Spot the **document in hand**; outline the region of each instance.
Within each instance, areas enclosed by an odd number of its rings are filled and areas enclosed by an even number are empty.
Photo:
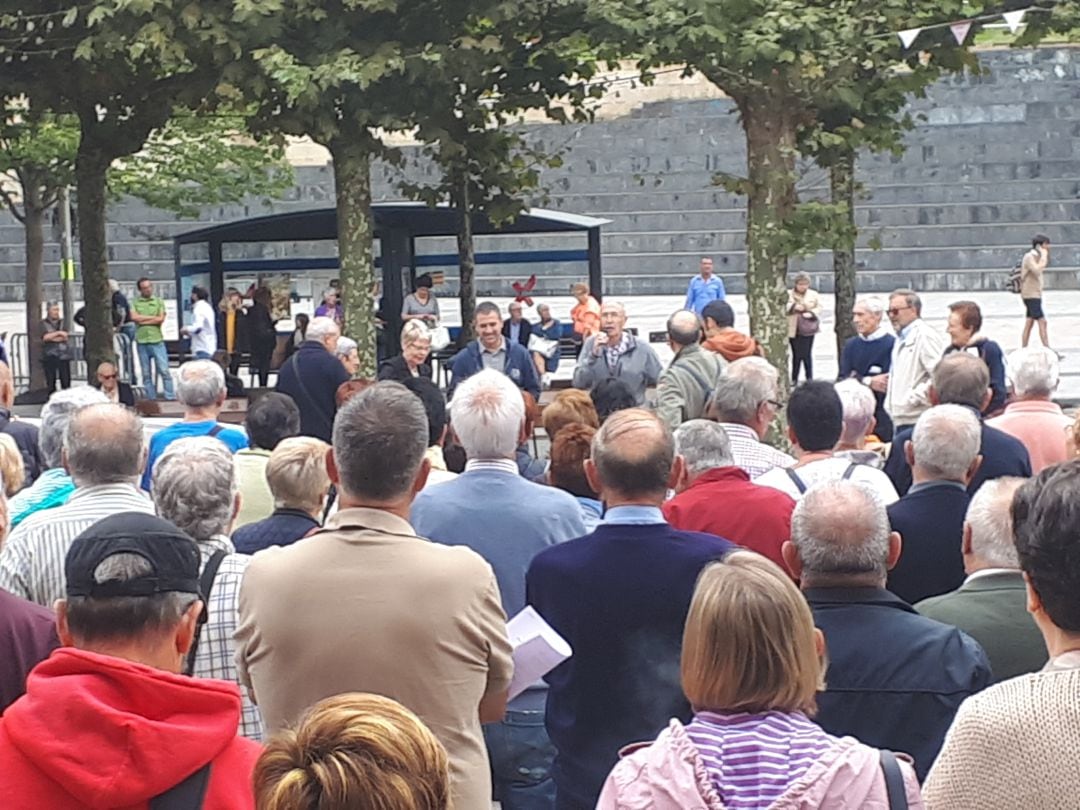
[[[514,673],[507,697],[512,700],[553,669],[572,655],[572,647],[530,606],[526,606],[521,612],[508,621],[507,628],[510,642],[513,648]]]

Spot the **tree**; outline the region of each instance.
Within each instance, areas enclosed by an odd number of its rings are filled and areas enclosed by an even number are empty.
[[[838,0],[748,0],[744,2],[699,4],[672,0],[598,0],[595,9],[601,20],[597,35],[640,55],[639,64],[646,70],[665,63],[686,64],[688,70],[697,70],[727,94],[737,106],[746,136],[748,174],[741,178],[723,178],[726,186],[747,195],[747,283],[752,332],[765,347],[770,361],[785,371],[788,365],[785,316],[787,267],[791,256],[831,246],[842,226],[831,203],[800,203],[796,193],[796,159],[800,149],[800,133],[815,127],[834,86],[855,87],[868,51],[881,52],[880,61],[895,60],[894,32],[917,25],[966,17],[978,8],[961,0],[950,0],[919,6],[900,0]]]
[[[40,115],[23,99],[5,102],[0,116],[0,198],[23,227],[26,259],[25,306],[27,327],[30,332],[42,316],[44,273],[45,221],[48,210],[56,203],[61,189],[70,185],[74,177],[74,159],[78,136],[77,130],[48,114]],[[28,341],[30,381],[31,389],[43,388],[45,383],[43,368],[39,362],[39,343],[32,339]]]
[[[258,4],[212,0],[195,5],[185,0],[155,0],[148,2],[105,0],[89,4],[51,0],[0,0],[0,29],[6,32],[0,44],[0,54],[14,92],[30,96],[41,109],[74,116],[80,127],[75,166],[83,289],[86,306],[86,359],[92,366],[113,356],[106,232],[107,175],[114,162],[140,152],[152,132],[162,130],[176,109],[202,110],[212,98],[225,68],[240,56],[235,33],[256,31],[259,22],[273,12],[273,2]]]
[[[291,185],[293,175],[281,145],[268,138],[256,140],[244,132],[244,117],[239,113],[223,113],[201,116],[188,112],[179,114],[161,130],[153,133],[138,153],[110,167],[107,173],[107,198],[114,200],[128,195],[181,216],[196,216],[201,205],[237,202],[249,196],[277,197]],[[73,116],[33,115],[24,98],[7,104],[8,113],[0,127],[0,174],[12,179],[14,188],[0,187],[0,196],[24,227],[27,259],[26,300],[27,324],[32,326],[41,316],[46,213],[57,201],[59,190],[72,185],[81,129]],[[45,384],[37,357],[38,343],[30,340],[31,389]]]
[[[520,11],[500,27],[486,19],[471,40],[478,47],[462,48],[440,64],[443,88],[438,81],[431,81],[432,97],[416,131],[419,138],[428,142],[421,153],[434,162],[441,174],[430,185],[403,180],[399,185],[405,195],[432,205],[447,201],[458,213],[459,296],[462,315],[462,341],[472,338],[471,312],[476,308],[475,253],[471,224],[473,215],[479,213],[495,224],[511,221],[527,207],[527,198],[540,192],[540,169],[562,165],[561,151],[549,152],[528,141],[516,126],[516,117],[526,109],[543,110],[549,118],[559,121],[590,119],[587,103],[601,95],[601,87],[587,84],[595,71],[595,57],[588,51],[581,33],[583,10],[571,1],[557,6]]]

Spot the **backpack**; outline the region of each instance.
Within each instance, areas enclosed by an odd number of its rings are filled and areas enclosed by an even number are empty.
[[[1022,285],[1022,269],[1023,259],[1019,259],[1009,273],[1007,280],[1005,284],[1005,289],[1010,292],[1016,294],[1020,294]]]

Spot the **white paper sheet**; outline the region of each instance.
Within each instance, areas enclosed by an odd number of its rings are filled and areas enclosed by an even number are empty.
[[[514,673],[509,690],[509,700],[515,698],[553,669],[572,655],[572,647],[530,606],[526,606],[521,612],[508,621],[507,628],[510,642],[513,648]]]

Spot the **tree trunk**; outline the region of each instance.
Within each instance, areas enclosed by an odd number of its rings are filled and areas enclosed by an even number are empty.
[[[107,174],[111,161],[105,150],[95,146],[84,134],[76,158],[77,208],[79,223],[79,256],[82,269],[85,316],[85,357],[88,369],[95,369],[101,362],[114,362],[114,352],[106,234],[106,188]]]
[[[747,144],[748,162],[747,290],[751,333],[764,348],[768,359],[780,372],[781,390],[787,391],[789,378],[789,347],[787,337],[787,295],[788,247],[786,229],[796,208],[795,167],[796,145],[796,124],[788,109],[768,92],[750,95],[740,104]]]
[[[43,303],[45,223],[45,211],[42,205],[41,187],[34,178],[27,176],[23,187],[24,201],[24,230],[26,261],[25,295],[26,299],[26,318],[28,338],[28,353],[27,358],[30,391],[45,388],[45,378],[41,360],[41,346],[35,338],[36,326],[43,316]]]
[[[370,170],[370,152],[363,144],[363,139],[344,136],[334,139],[328,144],[332,157],[335,181],[341,285],[344,313],[345,333],[357,342],[360,361],[358,378],[374,380],[376,376],[376,328],[372,295],[376,279],[373,257],[373,242],[374,232]]]
[[[457,210],[459,219],[456,237],[459,261],[459,297],[461,312],[462,330],[459,345],[464,345],[474,337],[473,315],[476,305],[475,270],[475,249],[471,218],[471,208],[468,179],[467,175],[460,175],[455,181],[456,191],[453,202]]]
[[[830,180],[831,202],[835,205],[846,205],[843,230],[833,250],[834,286],[835,302],[835,323],[834,327],[838,357],[849,338],[856,335],[852,318],[856,295],[855,241],[857,232],[855,224],[855,181],[854,177],[856,156],[854,150],[846,150],[830,167]]]

